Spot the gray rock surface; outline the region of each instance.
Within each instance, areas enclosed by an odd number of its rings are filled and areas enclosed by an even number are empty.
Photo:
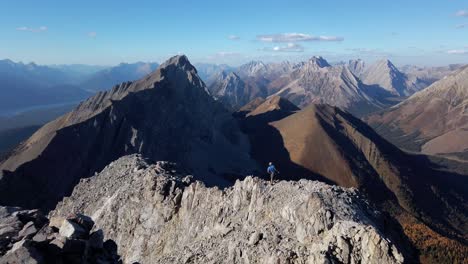
[[[64,219],[61,224],[62,228],[60,230],[50,225],[48,219],[36,210],[23,210],[19,208],[7,207],[0,207],[0,230],[2,230],[0,236],[0,264],[60,264],[81,263],[85,264],[90,263],[120,263],[120,258],[117,254],[117,248],[112,240],[103,241],[104,237],[102,230],[97,230],[90,234],[89,230],[94,225],[90,225],[91,218],[81,215],[74,216]]]
[[[397,247],[381,230],[381,215],[372,209],[356,190],[327,185],[319,182],[304,180],[296,182],[281,181],[273,185],[254,177],[248,177],[223,190],[205,187],[201,182],[192,182],[171,163],[161,162],[151,165],[138,155],[129,155],[111,163],[100,173],[90,178],[81,180],[70,197],[65,198],[50,215],[52,223],[60,223],[70,212],[90,215],[95,222],[95,228],[103,229],[106,239],[114,240],[125,263],[342,263],[404,263],[404,258]]]

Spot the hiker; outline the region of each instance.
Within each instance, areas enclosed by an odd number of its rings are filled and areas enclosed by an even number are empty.
[[[279,172],[275,167],[272,162],[269,162],[269,167],[268,165],[267,171],[270,175],[270,183],[273,184],[273,180],[275,175],[278,174],[279,174]]]

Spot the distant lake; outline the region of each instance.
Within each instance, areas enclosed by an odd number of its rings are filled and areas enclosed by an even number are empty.
[[[41,105],[37,105],[26,107],[16,109],[12,110],[0,111],[0,116],[3,117],[11,117],[27,112],[38,110],[44,110],[54,108],[69,106],[71,108],[79,104],[82,100],[77,101],[67,102],[61,103],[47,104]]]

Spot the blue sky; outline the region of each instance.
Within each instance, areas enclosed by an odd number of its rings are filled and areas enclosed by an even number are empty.
[[[371,61],[379,58],[388,57],[398,64],[441,65],[452,63],[468,63],[468,0],[411,0],[373,1],[367,0],[289,1],[224,1],[218,0],[124,1],[84,0],[76,1],[0,0],[0,57],[25,62],[33,61],[42,64],[63,64],[78,63],[108,65],[124,62],[147,61],[162,61],[175,54],[184,53],[194,62],[225,63],[236,65],[252,60],[276,61],[285,60],[304,60],[313,55],[320,55],[331,61],[361,58]]]

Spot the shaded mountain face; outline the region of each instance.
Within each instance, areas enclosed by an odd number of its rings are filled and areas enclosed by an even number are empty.
[[[244,130],[250,137],[252,144],[252,156],[262,164],[266,164],[270,161],[274,162],[281,173],[279,177],[283,179],[293,179],[308,178],[348,187],[356,187],[363,191],[375,202],[379,204],[395,217],[406,215],[416,219],[411,221],[401,220],[401,224],[410,231],[416,225],[428,226],[439,231],[431,239],[444,236],[453,237],[466,242],[467,221],[468,181],[464,176],[435,169],[436,165],[431,163],[426,157],[407,154],[383,139],[367,125],[350,114],[332,106],[313,104],[299,111],[260,111],[252,110],[242,121]],[[423,231],[417,235],[408,233],[414,243],[418,243],[418,236],[427,231]],[[427,244],[419,248],[428,253]],[[265,108],[259,104],[259,109]]]
[[[96,73],[91,76],[79,85],[84,88],[91,91],[100,91],[107,90],[118,84],[123,82],[136,80],[141,78],[147,75],[152,72],[158,67],[159,63],[150,63],[139,62],[131,64],[122,63],[117,66],[102,70]]]
[[[424,90],[415,94],[403,102],[383,112],[371,116],[367,118],[367,122],[392,141],[404,148],[408,148],[412,150],[429,154],[468,153],[468,114],[466,110],[468,105],[468,66],[465,67],[439,81],[436,82]]]
[[[341,65],[335,66],[331,66],[322,58],[314,57],[299,67],[290,74],[282,77],[273,84],[281,89],[275,94],[282,97],[301,107],[305,107],[311,104],[324,103],[340,107],[349,110],[357,115],[361,115],[381,109],[389,103],[384,98],[390,94],[377,87],[364,85],[346,66]]]
[[[167,61],[153,73],[138,81],[123,83],[106,92],[101,92],[83,102],[71,112],[47,124],[13,151],[9,158],[1,163],[0,170],[5,170],[0,180],[0,201],[4,204],[11,204],[32,207],[50,208],[65,195],[69,194],[80,178],[87,177],[100,170],[110,162],[126,154],[139,153],[153,160],[167,160],[176,161],[193,172],[195,176],[208,184],[225,185],[231,180],[223,177],[226,173],[235,176],[256,168],[256,164],[249,158],[249,142],[239,131],[237,123],[227,111],[209,95],[197,72],[185,56],[176,56]]]
[[[33,63],[27,64],[13,62],[9,60],[0,60],[0,114],[14,112],[29,107],[54,104],[81,100],[89,96],[89,93],[75,86],[68,84],[70,81],[67,76],[60,70],[45,66],[40,66]]]

